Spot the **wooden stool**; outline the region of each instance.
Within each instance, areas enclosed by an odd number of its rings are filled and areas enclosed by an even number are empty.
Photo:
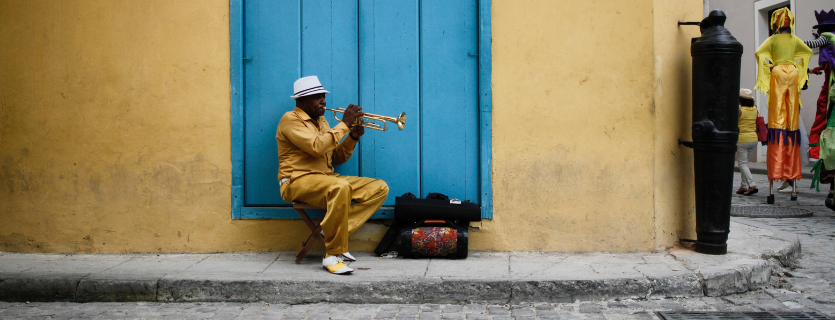
[[[302,219],[311,231],[311,233],[305,241],[300,246],[296,255],[295,263],[299,264],[312,246],[315,239],[324,244],[324,239],[321,234],[322,229],[320,223],[314,223],[304,210],[307,209],[325,209],[304,203],[294,202],[293,207],[298,213]]]

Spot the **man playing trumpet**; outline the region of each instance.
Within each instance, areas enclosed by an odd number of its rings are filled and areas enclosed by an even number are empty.
[[[329,92],[324,89],[315,75],[298,79],[294,84],[294,94],[291,98],[297,102],[294,110],[284,114],[279,123],[276,136],[278,146],[280,191],[283,200],[289,202],[300,202],[326,208],[327,212],[321,223],[324,235],[326,251],[322,266],[334,274],[345,274],[354,271],[342,262],[357,260],[348,252],[348,237],[370,218],[382,205],[388,194],[388,185],[382,180],[362,177],[342,176],[334,173],[333,165],[341,164],[349,160],[360,138],[364,133],[364,128],[354,123],[363,116],[361,107],[352,104],[347,107],[340,123],[332,129],[323,116],[326,107],[325,95]]]

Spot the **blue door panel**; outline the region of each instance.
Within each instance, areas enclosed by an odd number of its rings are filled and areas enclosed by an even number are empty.
[[[421,195],[425,196],[431,192],[439,192],[451,197],[480,202],[479,192],[478,149],[479,145],[478,116],[478,49],[477,26],[478,20],[476,0],[421,0],[421,112],[422,118]]]
[[[245,205],[250,206],[269,206],[283,203],[280,196],[277,178],[278,169],[275,133],[279,119],[288,110],[292,110],[293,102],[289,97],[292,93],[292,84],[300,75],[300,56],[299,52],[300,36],[300,3],[296,1],[247,0],[244,4],[245,25],[244,57],[253,59],[244,61],[245,101],[244,113],[245,129]]]
[[[393,205],[395,196],[408,192],[423,196],[430,192],[441,192],[453,197],[479,202],[480,173],[479,166],[479,127],[478,0],[351,0],[244,0],[243,4],[244,144],[244,211],[254,218],[269,218],[274,214],[269,207],[288,207],[280,198],[277,176],[278,164],[275,131],[280,117],[295,106],[291,98],[293,82],[301,76],[317,75],[325,88],[331,92],[327,97],[328,108],[345,108],[351,103],[362,105],[365,112],[394,117],[405,111],[409,119],[403,132],[389,122],[389,133],[367,129],[351,160],[336,167],[337,173],[384,179],[391,189],[385,206]],[[333,128],[337,123],[330,111],[324,115]],[[274,217],[295,217],[291,210]]]
[[[361,172],[363,176],[383,179],[389,185],[390,191],[385,205],[393,205],[395,197],[407,192],[420,193],[420,144],[419,81],[419,47],[418,0],[396,1],[384,1],[360,0],[360,102],[364,112],[390,116],[396,116],[405,111],[409,119],[403,131],[398,131],[396,126],[387,132],[368,130],[362,140]]]
[[[326,97],[328,108],[347,108],[350,103],[359,104],[358,21],[358,3],[354,1],[334,0],[305,0],[302,6],[302,16],[301,67],[302,76],[316,75],[329,93]],[[353,156],[347,163],[335,166],[335,170],[338,174],[355,176],[359,175],[359,150],[362,145],[358,145]],[[334,119],[332,112],[326,112],[324,116],[333,128],[339,123]],[[341,118],[341,114],[336,115]]]

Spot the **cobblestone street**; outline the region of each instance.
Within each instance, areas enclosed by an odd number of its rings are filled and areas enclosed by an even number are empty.
[[[0,302],[0,319],[157,319],[161,318],[180,319],[512,319],[658,319],[653,311],[791,311],[796,310],[815,311],[835,317],[835,214],[822,205],[829,187],[824,185],[820,194],[809,188],[809,180],[800,182],[798,201],[789,201],[789,195],[778,193],[776,205],[810,210],[815,214],[811,217],[782,219],[766,218],[732,218],[736,221],[764,224],[797,234],[802,244],[802,255],[795,265],[772,277],[772,286],[768,289],[729,296],[654,300],[613,300],[556,304],[484,305],[480,304],[458,305],[425,304],[421,305],[390,305],[326,304],[296,305],[258,303],[20,303]],[[766,206],[767,186],[765,175],[754,175],[761,192],[752,196],[734,195],[734,205],[755,206]],[[739,183],[738,172],[734,183]]]

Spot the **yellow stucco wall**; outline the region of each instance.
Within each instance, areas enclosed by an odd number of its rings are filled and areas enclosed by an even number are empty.
[[[661,153],[678,146],[668,145],[690,129],[686,119],[680,119],[690,108],[678,103],[689,99],[689,89],[675,79],[663,84],[655,74],[657,61],[654,57],[654,46],[662,58],[689,57],[689,35],[678,31],[674,24],[653,25],[687,13],[696,18],[701,12],[701,1],[670,2],[636,1],[542,1],[493,1],[494,169],[494,221],[484,222],[482,232],[474,234],[473,246],[482,249],[569,251],[647,251],[673,244],[670,237],[656,238],[656,232],[675,231],[682,208],[692,206],[690,181],[679,177],[693,171],[686,160],[669,159]],[[667,61],[671,66],[663,77],[689,77],[689,73],[670,74],[681,71],[683,60]],[[655,89],[668,91],[657,95]]]
[[[0,1],[0,251],[47,252],[187,252],[293,250],[307,230],[300,221],[231,220],[229,1],[104,1]],[[656,1],[535,1],[493,0],[493,151],[494,220],[483,222],[479,231],[471,233],[471,250],[620,251],[648,251],[670,245],[692,214],[692,154],[668,143],[689,131],[689,108],[684,104],[689,85],[675,79],[689,58],[689,31],[674,30],[667,14],[696,19],[701,13],[701,1],[687,0],[687,8]],[[370,224],[353,236],[352,249],[370,250],[385,229],[379,224]]]
[[[231,220],[229,1],[92,1],[50,1],[0,1],[0,103],[2,110],[0,144],[0,250],[60,252],[238,251],[245,250],[290,249],[287,239],[300,239],[302,224],[296,221],[237,221]]]
[[[692,80],[690,46],[691,38],[700,36],[698,25],[677,27],[677,21],[700,21],[703,17],[702,1],[676,1],[654,0],[655,43],[654,64],[655,77],[654,82],[655,124],[656,128],[655,149],[654,200],[656,213],[655,226],[657,249],[673,245],[678,238],[695,239],[695,197],[693,189],[694,181],[692,149],[677,145],[677,139],[690,140],[692,111],[691,104],[691,90]]]

